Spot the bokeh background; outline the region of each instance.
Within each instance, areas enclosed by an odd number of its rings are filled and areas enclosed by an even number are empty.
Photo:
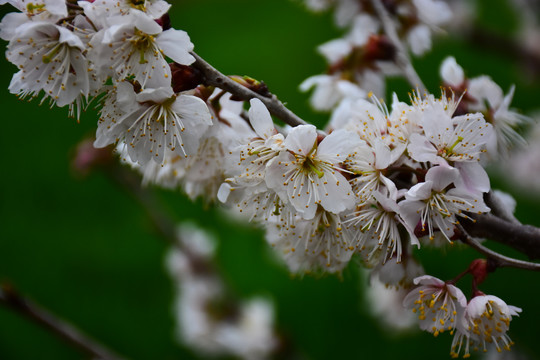
[[[2,58],[0,76],[0,281],[10,283],[22,293],[69,321],[117,352],[133,359],[203,359],[173,338],[175,324],[172,309],[174,286],[163,266],[168,247],[156,234],[143,209],[129,194],[98,172],[84,178],[77,177],[69,166],[77,142],[95,132],[97,112],[89,109],[78,122],[67,117],[67,110],[40,106],[38,101],[20,101],[6,90],[15,67]],[[366,278],[353,263],[339,276],[291,276],[265,243],[260,229],[234,221],[200,201],[193,203],[179,193],[153,189],[165,209],[177,220],[195,222],[219,237],[217,264],[227,285],[241,299],[261,294],[274,300],[278,325],[304,359],[449,359],[451,337],[445,333],[435,340],[431,334],[419,332],[397,334],[384,329],[371,314],[362,293]],[[298,92],[298,84],[307,77],[325,71],[324,61],[316,53],[315,46],[340,35],[329,14],[316,15],[306,12],[298,2],[286,0],[172,0],[171,20],[174,27],[188,31],[198,53],[224,73],[250,76],[263,81],[294,111],[306,120],[322,125],[328,117],[310,111],[307,95]],[[515,53],[488,49],[468,39],[449,33],[439,38],[432,52],[414,62],[430,91],[438,92],[438,66],[447,55],[454,55],[470,77],[488,73],[506,92],[512,83],[518,85],[513,105],[529,114],[540,107],[540,79],[525,72]],[[487,279],[482,289],[522,308],[522,316],[512,322],[510,335],[516,343],[516,348],[531,359],[540,358],[538,339],[540,274],[502,268]],[[86,357],[46,331],[0,306],[0,359],[82,359]],[[423,249],[419,254],[428,273],[444,279],[457,276],[477,254],[470,250],[451,248],[444,251]],[[505,0],[480,0],[477,9],[478,24],[503,36],[511,34],[520,21]],[[540,196],[494,175],[492,186],[510,192],[518,199],[517,217],[524,222],[540,226]],[[389,87],[405,100],[410,87],[401,80],[391,80]],[[11,10],[7,5],[1,8],[2,15]]]

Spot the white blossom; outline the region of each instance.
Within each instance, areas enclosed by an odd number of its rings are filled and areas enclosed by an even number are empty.
[[[331,273],[341,271],[347,264],[354,252],[354,247],[352,243],[352,230],[344,224],[340,216],[323,210],[319,209],[313,218],[309,220],[298,218],[290,225],[284,222],[273,224],[268,224],[266,237],[268,242],[274,247],[277,252],[286,262],[291,272],[312,272],[320,269]]]
[[[414,279],[414,284],[419,286],[412,290],[403,300],[403,306],[413,311],[419,317],[421,329],[432,333],[436,336],[445,331],[453,331],[456,327],[457,323],[462,316],[467,305],[467,299],[461,290],[455,286],[429,275],[425,275]]]
[[[371,276],[368,283],[364,289],[364,295],[374,317],[385,325],[391,331],[400,331],[412,329],[415,324],[415,317],[408,311],[402,305],[404,297],[407,295],[408,291],[403,288],[388,287],[378,279],[378,276]]]
[[[469,301],[462,319],[458,324],[451,348],[451,353],[452,357],[458,357],[463,349],[464,357],[468,357],[471,349],[475,349],[480,348],[487,352],[488,345],[493,345],[499,352],[503,350],[509,350],[513,343],[507,333],[513,316],[517,316],[522,310],[514,306],[508,305],[498,297],[491,295],[480,295],[474,297]]]
[[[166,147],[180,156],[196,153],[200,139],[212,123],[208,108],[202,100],[194,96],[181,94],[175,95],[170,87],[164,87],[156,89],[148,89],[136,94],[131,84],[127,82],[119,82],[106,99],[101,114],[96,135],[95,147],[103,147],[121,140],[127,142],[129,155],[133,161],[144,164],[151,160],[162,164]]]
[[[439,229],[449,242],[454,233],[454,225],[458,223],[457,216],[468,218],[465,212],[479,213],[488,212],[489,208],[485,205],[480,193],[472,193],[456,183],[460,175],[458,170],[445,165],[432,167],[427,173],[424,182],[414,185],[405,195],[406,199],[399,203],[401,216],[412,229],[418,227],[432,239],[435,230]],[[447,190],[452,183],[455,187]]]
[[[445,59],[441,65],[440,70],[440,75],[442,80],[447,84],[453,87],[458,88],[464,85],[465,79],[464,71],[462,67],[458,65],[455,58],[450,56]]]
[[[300,90],[304,92],[314,88],[313,94],[310,99],[310,103],[313,108],[320,111],[327,111],[332,109],[339,103],[347,99],[353,100],[359,98],[366,98],[366,92],[350,81],[342,79],[338,74],[334,75],[317,75],[310,77],[300,84]]]
[[[374,263],[373,258],[382,258],[382,262],[394,257],[398,262],[401,261],[403,243],[400,232],[404,228],[409,234],[411,245],[419,245],[419,241],[414,234],[414,229],[407,225],[401,218],[399,214],[400,210],[398,203],[397,205],[398,192],[394,184],[387,180],[384,193],[379,191],[372,192],[373,199],[362,206],[348,217],[347,223],[354,224],[360,232],[357,233],[358,242],[356,246],[360,253],[365,253],[366,263]]]
[[[342,130],[338,130],[327,136],[318,145],[316,128],[311,125],[301,125],[291,129],[283,145],[288,151],[281,152],[268,166],[266,181],[268,187],[278,192],[284,201],[290,202],[295,209],[306,219],[313,219],[319,205],[326,210],[337,214],[354,206],[355,198],[350,185],[346,178],[340,173],[339,162],[344,161],[350,154],[359,141],[355,134]]]
[[[134,80],[140,83],[143,88],[149,87],[154,88],[170,86],[171,82],[171,70],[165,58],[167,56],[179,64],[188,65],[196,61],[189,52],[193,50],[193,46],[186,32],[180,30],[170,29],[163,31],[162,27],[146,14],[134,8],[128,15],[120,15],[111,17],[106,20],[111,25],[103,29],[91,39],[90,44],[89,58],[101,72],[113,75],[116,79],[120,80],[133,76]]]
[[[451,99],[437,101],[430,97],[427,101],[415,104],[421,117],[418,123],[422,126],[424,134],[415,133],[411,135],[408,150],[411,157],[416,161],[438,163],[445,160],[451,162],[458,161],[479,161],[481,153],[485,152],[487,143],[493,134],[492,126],[485,121],[483,115],[479,113],[451,117],[458,103]]]
[[[43,101],[49,99],[53,103],[61,107],[70,104],[79,98],[88,96],[89,86],[88,64],[83,52],[85,48],[81,40],[68,29],[46,22],[27,22],[17,28],[17,35],[10,41],[6,55],[8,59],[19,68],[19,72],[14,75],[9,87],[10,92],[18,95],[23,98],[28,96],[33,97],[38,96],[42,90],[44,94]]]

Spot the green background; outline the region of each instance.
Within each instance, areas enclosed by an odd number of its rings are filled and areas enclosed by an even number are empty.
[[[174,341],[172,307],[174,287],[164,268],[164,258],[169,248],[156,234],[144,211],[130,195],[97,172],[84,179],[76,177],[69,166],[76,143],[95,132],[97,116],[95,110],[84,113],[79,123],[67,117],[67,110],[38,105],[39,101],[20,101],[6,90],[15,67],[2,58],[0,77],[0,155],[0,281],[12,283],[18,290],[119,353],[134,359],[193,359],[202,358]],[[445,334],[436,339],[430,334],[418,332],[397,335],[386,330],[371,316],[362,295],[363,277],[352,263],[341,276],[292,277],[264,242],[260,229],[233,222],[217,210],[207,210],[201,201],[194,204],[178,193],[156,190],[158,198],[177,221],[191,220],[212,231],[219,239],[217,262],[225,281],[236,296],[246,298],[261,294],[274,299],[279,329],[292,341],[302,359],[326,359],[449,358],[451,337]],[[308,121],[323,125],[327,116],[311,112],[305,94],[300,94],[296,86],[307,77],[325,71],[324,61],[316,54],[315,46],[340,35],[330,16],[309,14],[297,3],[287,0],[174,0],[171,15],[173,27],[188,31],[198,53],[224,73],[250,76],[263,81],[294,111]],[[537,109],[540,96],[540,80],[524,74],[513,54],[488,51],[449,34],[439,40],[431,53],[415,61],[421,76],[432,91],[438,91],[438,66],[447,55],[454,55],[470,77],[488,73],[505,90],[517,83],[515,106],[528,113]],[[523,315],[512,322],[510,335],[520,350],[532,358],[540,358],[537,329],[540,318],[538,274],[512,269],[502,269],[491,275],[481,288],[487,293],[499,296],[509,303],[523,308]],[[46,331],[0,306],[0,359],[82,359],[86,357]],[[428,273],[444,279],[455,277],[477,254],[470,250],[450,249],[446,251],[424,249],[420,253]],[[517,21],[503,0],[486,1],[478,7],[479,24],[501,33],[515,29]],[[540,225],[538,214],[540,197],[493,177],[493,185],[515,194],[518,200],[517,215],[523,222]],[[391,80],[391,88],[404,100],[409,87],[401,80]],[[9,11],[9,6],[3,6],[2,13]]]

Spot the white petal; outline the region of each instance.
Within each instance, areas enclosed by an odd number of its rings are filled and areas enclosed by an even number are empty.
[[[194,46],[186,32],[181,30],[169,29],[162,33],[157,37],[156,42],[163,51],[165,55],[180,64],[189,65],[196,61],[195,59],[189,52],[193,50]]]
[[[319,145],[317,151],[317,157],[322,160],[330,163],[335,164],[343,161],[354,152],[355,148],[364,144],[365,142],[361,140],[356,132],[348,131],[344,129],[340,129],[333,132],[324,138]]]
[[[168,87],[162,87],[154,89],[146,89],[136,95],[136,100],[140,103],[146,102],[161,103],[166,100],[170,98],[174,95],[172,88]]]
[[[275,128],[270,114],[268,110],[264,104],[258,99],[255,98],[250,100],[249,119],[252,126],[255,131],[261,138],[265,139],[269,138],[277,132]]]
[[[454,87],[459,87],[464,83],[465,79],[463,68],[457,64],[455,57],[450,56],[445,59],[441,65],[440,70],[440,75],[444,82]]]
[[[311,152],[316,142],[317,138],[317,134],[315,126],[311,125],[300,125],[291,129],[284,142],[284,145],[286,148],[294,153],[299,154],[306,156]]]
[[[65,1],[53,0],[44,0],[45,7],[47,11],[53,15],[56,15],[62,17],[67,17],[68,13],[66,3]]]
[[[433,188],[433,184],[430,180],[425,182],[419,183],[411,187],[405,195],[407,200],[423,200],[428,198],[432,195],[431,194]]]
[[[461,187],[465,188],[472,193],[479,193],[488,192],[490,189],[490,181],[488,176],[485,170],[479,162],[456,162],[455,165],[460,172],[460,176],[456,182],[456,187]]]
[[[22,13],[11,12],[5,15],[2,19],[0,26],[0,36],[3,40],[10,41],[17,33],[16,31],[19,26],[29,21],[28,17]]]
[[[71,47],[78,47],[81,51],[86,49],[83,43],[79,37],[77,36],[71,31],[63,27],[57,27],[58,30],[60,34],[59,41],[61,43],[66,43]]]
[[[338,214],[353,207],[356,201],[355,196],[349,183],[343,175],[336,171],[334,174],[326,174],[322,177],[315,180],[316,184],[315,189],[320,194],[321,204],[325,210]]]
[[[433,190],[437,191],[441,191],[449,185],[454,182],[459,178],[459,170],[456,169],[447,165],[441,165],[430,168],[428,171],[425,178],[426,182],[428,181],[432,182],[433,186]]]
[[[231,186],[227,183],[222,183],[218,191],[217,196],[218,200],[223,203],[226,203],[229,196],[232,190]]]
[[[431,49],[432,45],[431,40],[431,34],[429,28],[425,25],[421,24],[416,26],[408,32],[407,36],[407,40],[411,49],[412,53],[418,56],[423,54]]]
[[[420,162],[435,162],[437,157],[437,151],[435,147],[429,142],[427,138],[417,133],[413,133],[410,137],[409,141],[408,150],[410,156],[413,159]]]
[[[176,98],[176,100],[172,106],[173,109],[186,118],[196,118],[200,122],[206,125],[212,125],[212,119],[210,113],[206,104],[203,100],[197,97],[188,95],[181,95]]]
[[[427,285],[440,287],[444,286],[445,282],[435,277],[428,275],[424,275],[418,277],[414,279],[414,284],[417,285]]]

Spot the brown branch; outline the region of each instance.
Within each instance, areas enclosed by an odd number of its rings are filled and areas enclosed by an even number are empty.
[[[257,98],[263,102],[268,109],[270,113],[276,116],[290,126],[306,125],[307,123],[284,106],[283,104],[275,95],[268,93],[268,96],[264,96],[253,91],[241,85],[227,76],[221,73],[198,55],[192,52],[191,54],[195,57],[196,61],[192,66],[199,70],[204,74],[206,85],[214,86],[229,92],[239,98],[247,101],[253,98]]]
[[[463,227],[470,236],[481,238],[487,238],[511,247],[519,251],[528,256],[530,260],[540,259],[540,229],[530,225],[525,225],[505,220],[490,214],[472,215],[474,221],[466,220],[461,221]]]
[[[94,340],[90,338],[72,325],[58,318],[51,313],[35,303],[25,298],[12,288],[8,286],[4,286],[0,291],[0,304],[18,313],[55,334],[67,342],[93,358],[105,360],[116,359],[122,359],[122,358]]]
[[[502,202],[499,197],[496,196],[492,189],[489,192],[484,194],[484,199],[486,203],[490,208],[492,214],[502,219],[515,224],[521,224],[518,219],[514,216],[512,212],[508,210]]]
[[[495,267],[509,267],[522,269],[534,271],[540,271],[540,264],[533,263],[512,258],[502,255],[496,252],[485,247],[475,240],[469,236],[463,230],[460,240],[487,257]]]

